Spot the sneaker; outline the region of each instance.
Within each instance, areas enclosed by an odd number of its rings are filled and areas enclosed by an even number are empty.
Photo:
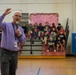
[[[46,51],[49,52],[49,50]]]
[[[56,52],[56,50],[53,51]]]

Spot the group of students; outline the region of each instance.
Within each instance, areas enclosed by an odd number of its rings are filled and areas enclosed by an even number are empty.
[[[55,23],[52,23],[51,27],[49,24],[49,22],[46,22],[44,26],[43,27],[42,23],[39,23],[39,26],[36,22],[34,25],[30,24],[29,25],[27,28],[25,25],[26,28],[23,27],[25,26],[22,26],[25,32],[25,34],[28,33],[28,37],[29,36],[33,35],[33,38],[37,39],[37,38],[42,40],[42,44],[45,44],[43,45],[48,46],[47,52],[51,50],[50,49],[51,47],[54,51],[55,52],[60,51],[64,51],[65,49],[65,44],[66,36],[66,32],[63,27],[59,22],[58,25],[55,25]]]

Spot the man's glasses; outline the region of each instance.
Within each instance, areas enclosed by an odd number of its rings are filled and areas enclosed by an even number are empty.
[[[21,18],[23,16],[15,15],[16,17],[20,17]]]

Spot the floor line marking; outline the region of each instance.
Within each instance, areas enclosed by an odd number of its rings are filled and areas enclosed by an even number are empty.
[[[37,74],[38,75],[40,74],[40,69],[42,68],[39,68]]]

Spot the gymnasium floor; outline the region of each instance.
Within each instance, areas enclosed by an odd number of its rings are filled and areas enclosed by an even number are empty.
[[[62,58],[58,59],[53,58],[55,59],[50,58],[52,59],[19,59],[17,73],[17,75],[76,75],[76,57],[69,57],[65,58],[61,59]]]
[[[17,75],[76,75],[76,57],[69,57],[65,58],[61,59],[62,58],[58,59],[53,58],[55,59],[50,58],[52,59],[19,59],[18,64]],[[0,74],[1,75],[1,72]]]

